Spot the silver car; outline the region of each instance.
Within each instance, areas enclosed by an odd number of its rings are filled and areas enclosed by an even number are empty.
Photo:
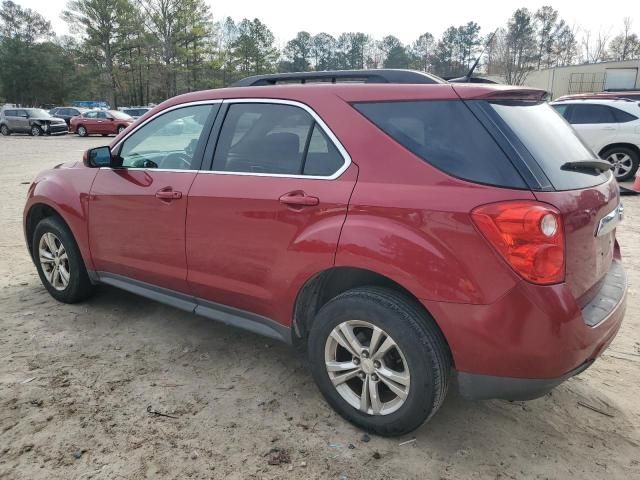
[[[5,136],[15,133],[27,133],[33,136],[68,134],[68,128],[64,119],[53,117],[45,110],[34,108],[5,108],[0,113],[0,133]]]

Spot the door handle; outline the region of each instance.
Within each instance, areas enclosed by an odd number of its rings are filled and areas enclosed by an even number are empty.
[[[162,189],[156,192],[155,196],[159,199],[164,200],[174,200],[182,198],[182,192],[178,191],[175,191],[169,188],[165,189]]]
[[[297,192],[292,192],[282,195],[279,199],[280,203],[290,206],[296,207],[315,206],[319,204],[319,198],[312,196],[307,195],[301,191],[295,191]]]

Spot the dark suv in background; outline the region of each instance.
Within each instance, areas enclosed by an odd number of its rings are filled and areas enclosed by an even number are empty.
[[[27,133],[33,136],[66,134],[68,131],[68,127],[63,119],[54,117],[44,110],[36,108],[8,108],[0,111],[0,133],[5,136],[15,133]]]
[[[53,116],[58,118],[62,118],[66,122],[68,129],[70,126],[70,122],[71,118],[81,115],[89,110],[85,108],[73,107],[57,107],[50,110],[49,113]]]

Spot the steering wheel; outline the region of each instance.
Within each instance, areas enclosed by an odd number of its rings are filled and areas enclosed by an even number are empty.
[[[174,169],[190,169],[192,159],[188,154],[181,152],[175,152],[166,156],[162,161],[161,168]]]

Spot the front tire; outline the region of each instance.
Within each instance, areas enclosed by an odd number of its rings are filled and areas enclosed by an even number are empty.
[[[123,126],[119,126],[117,129],[117,134],[119,134],[123,132],[123,131],[127,128]]]
[[[602,157],[612,164],[612,170],[614,175],[618,181],[625,181],[633,178],[638,170],[640,162],[640,157],[637,151],[627,147],[619,146],[621,147],[613,147],[606,150],[602,153]]]
[[[30,131],[31,136],[37,137],[43,135],[43,132],[40,126],[36,125],[32,125]]]
[[[87,127],[80,125],[77,129],[77,134],[81,137],[87,137],[88,135],[88,130],[85,128]]]
[[[0,133],[4,136],[8,136],[12,133],[11,132],[7,125],[4,125],[0,126]]]
[[[320,390],[328,402],[340,415],[364,430],[384,436],[397,436],[413,431],[432,416],[441,406],[447,391],[451,368],[449,351],[443,336],[433,320],[414,300],[392,290],[378,287],[361,287],[343,293],[324,305],[316,316],[308,340],[308,353],[312,374]]]
[[[40,279],[47,290],[56,300],[66,303],[75,303],[85,299],[93,293],[94,288],[88,276],[86,268],[78,247],[72,234],[66,225],[59,219],[55,217],[47,217],[38,223],[34,232],[32,247],[33,256]]]

